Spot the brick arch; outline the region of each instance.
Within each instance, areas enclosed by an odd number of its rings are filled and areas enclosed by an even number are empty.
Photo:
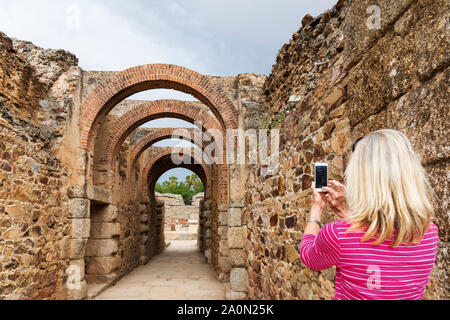
[[[96,163],[104,164],[106,171],[113,169],[113,161],[118,154],[120,147],[127,137],[137,128],[146,122],[160,118],[169,117],[181,119],[192,123],[196,122],[200,122],[205,130],[216,129],[221,130],[221,126],[218,120],[211,116],[200,103],[196,102],[173,100],[157,100],[144,103],[126,113],[114,122],[113,129],[108,133],[105,148],[100,155],[96,155],[95,160]],[[105,184],[111,181],[111,177],[106,176]]]
[[[92,91],[82,105],[82,112],[80,132],[80,145],[81,149],[93,152],[96,136],[102,119],[111,109],[121,101],[134,94],[143,91],[153,89],[173,89],[187,93],[192,95],[209,107],[221,123],[223,128],[230,129],[236,129],[238,126],[238,119],[237,110],[223,90],[209,81],[208,77],[186,68],[174,65],[164,64],[152,64],[138,66],[125,70],[114,75],[100,84],[97,88]]]
[[[130,167],[133,168],[137,160],[142,154],[147,149],[156,143],[160,141],[172,138],[175,133],[179,139],[191,142],[203,150],[204,143],[197,143],[194,138],[194,129],[182,129],[180,132],[180,128],[163,128],[161,129],[156,129],[151,131],[145,136],[138,141],[133,147],[130,153]]]
[[[173,148],[162,148],[157,154],[150,159],[142,170],[141,175],[142,194],[145,198],[145,196],[150,195],[146,192],[150,191],[149,186],[151,179],[151,172],[155,165],[160,161],[165,161],[166,169],[165,171],[175,168],[179,167],[188,169],[195,172],[193,169],[197,170],[202,169],[204,173],[204,180],[206,181],[206,185],[204,182],[205,190],[211,191],[210,190],[212,186],[211,166],[207,165],[200,159],[194,153],[192,148],[183,148],[184,152],[179,152],[188,155],[193,159],[201,164],[185,164],[177,165],[172,162],[171,157],[172,152],[174,151]]]

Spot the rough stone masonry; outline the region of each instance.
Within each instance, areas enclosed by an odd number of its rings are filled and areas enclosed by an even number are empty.
[[[154,186],[160,175],[174,167],[169,157],[171,149],[153,147],[168,131],[150,132],[138,128],[145,122],[169,116],[193,122],[201,121],[204,129],[281,129],[280,165],[272,177],[259,175],[264,168],[256,165],[184,165],[199,176],[206,187],[203,201],[198,201],[198,243],[206,261],[212,265],[221,281],[229,283],[228,299],[331,299],[334,289],[335,270],[313,271],[304,267],[299,258],[299,247],[311,203],[312,162],[328,161],[332,178],[342,181],[352,142],[372,131],[383,128],[393,128],[406,133],[421,156],[438,198],[435,221],[440,231],[440,243],[437,261],[425,299],[449,299],[449,120],[449,39],[450,3],[444,0],[406,0],[392,1],[340,0],[334,7],[317,17],[305,16],[301,27],[280,50],[270,75],[244,74],[233,77],[204,76],[180,66],[158,65],[139,66],[120,72],[81,70],[75,56],[63,50],[42,49],[31,43],[9,38],[0,32],[0,299],[86,299],[92,285],[111,285],[140,264],[144,264],[165,248],[164,226],[168,221],[167,199],[156,198]],[[193,94],[200,101],[189,105],[177,100],[150,102],[125,99],[136,92],[162,87]],[[376,4],[381,8],[381,29],[368,29],[366,7]],[[336,218],[329,211],[324,219],[330,223]]]

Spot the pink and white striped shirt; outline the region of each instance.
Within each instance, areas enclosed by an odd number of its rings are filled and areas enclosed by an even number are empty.
[[[351,224],[340,221],[336,221],[325,226],[317,235],[303,235],[301,246],[301,260],[308,267],[315,270],[323,270],[336,265],[336,289],[335,300],[370,300],[374,299],[389,300],[422,300],[435,261],[439,239],[437,227],[432,223],[419,245],[401,245],[395,248],[389,246],[392,240],[387,240],[379,245],[372,245],[373,239],[367,242],[360,242],[365,232],[356,232],[346,233]]]

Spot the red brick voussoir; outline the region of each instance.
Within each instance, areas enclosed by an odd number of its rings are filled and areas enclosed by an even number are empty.
[[[104,154],[100,154],[100,159],[106,163],[108,168],[112,169],[114,160],[118,154],[121,146],[128,136],[132,132],[141,125],[147,122],[158,118],[169,117],[177,118],[191,122],[197,122],[201,123],[204,129],[209,130],[214,129],[221,130],[220,123],[213,117],[197,102],[193,102],[173,100],[158,100],[144,103],[126,113],[114,122],[113,129],[108,134]]]
[[[203,144],[201,140],[198,145],[194,137],[194,129],[187,129],[185,128],[180,130],[180,128],[164,128],[160,129],[155,129],[151,131],[145,136],[140,139],[133,147],[130,153],[130,158],[131,168],[134,168],[135,163],[139,158],[145,151],[147,149],[156,143],[163,140],[172,138],[175,136],[178,138],[192,143],[203,149]]]
[[[103,82],[95,89],[91,93],[82,105],[82,112],[80,132],[80,145],[81,149],[93,152],[95,141],[101,118],[107,114],[114,106],[124,99],[131,95],[142,91],[159,88],[172,89],[178,90],[192,95],[209,107],[218,118],[224,128],[229,129],[236,129],[238,126],[238,114],[235,107],[222,89],[210,82],[207,77],[189,69],[180,66],[165,64],[152,64],[146,65],[138,66],[125,70],[112,76]]]

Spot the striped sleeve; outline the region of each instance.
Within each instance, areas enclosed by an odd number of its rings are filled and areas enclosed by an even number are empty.
[[[320,230],[317,236],[309,234],[303,236],[301,244],[301,261],[308,267],[315,270],[323,270],[332,267],[338,263],[340,255],[340,243],[336,226],[336,222],[325,225],[323,229]]]

